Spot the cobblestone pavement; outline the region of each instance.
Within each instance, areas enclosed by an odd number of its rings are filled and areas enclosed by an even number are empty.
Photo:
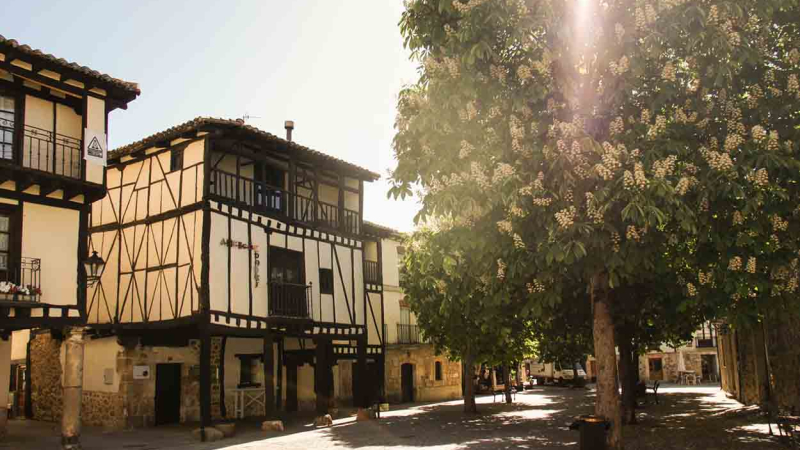
[[[593,412],[594,394],[589,390],[552,387],[539,387],[517,394],[515,404],[493,403],[491,395],[478,398],[479,415],[463,415],[461,401],[398,407],[387,413],[378,421],[356,423],[352,417],[336,419],[333,427],[314,429],[309,418],[289,420],[286,433],[261,432],[255,423],[239,423],[236,437],[213,443],[198,443],[191,439],[189,426],[164,427],[112,433],[87,428],[82,439],[85,450],[116,449],[145,450],[163,450],[194,449],[201,450],[334,449],[404,449],[417,448],[429,450],[522,448],[527,449],[552,449],[577,448],[578,433],[567,428],[574,416]],[[725,449],[766,450],[785,448],[769,435],[766,422],[752,410],[728,399],[715,387],[667,387],[659,391],[660,405],[647,404],[639,413],[640,425],[625,427],[626,450],[690,449],[717,450]],[[24,422],[11,421],[9,438],[0,444],[0,449],[58,449],[58,425],[32,421]]]

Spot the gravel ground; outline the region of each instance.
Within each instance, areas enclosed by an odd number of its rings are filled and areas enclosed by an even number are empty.
[[[267,433],[259,431],[255,423],[239,423],[236,437],[213,443],[197,443],[190,438],[190,426],[164,427],[130,431],[114,432],[86,428],[83,438],[84,450],[116,449],[159,450],[196,449],[200,450],[323,449],[401,449],[422,448],[429,450],[522,448],[527,449],[577,449],[578,433],[567,428],[575,416],[592,412],[594,396],[591,390],[550,387],[538,387],[518,394],[514,404],[493,403],[491,396],[479,397],[479,415],[463,415],[461,401],[393,408],[378,421],[356,423],[352,417],[337,419],[331,428],[314,429],[311,418],[288,419],[286,433]],[[766,422],[751,409],[728,399],[715,387],[666,387],[659,391],[660,405],[647,404],[639,413],[640,423],[624,429],[626,450],[692,449],[717,450],[725,449],[764,450],[785,448],[769,435]],[[11,421],[8,438],[0,444],[0,449],[57,449],[59,443],[57,425],[31,421],[25,422]]]

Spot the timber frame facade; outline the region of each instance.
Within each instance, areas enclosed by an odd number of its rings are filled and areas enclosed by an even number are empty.
[[[7,336],[12,331],[38,327],[55,329],[84,323],[86,318],[83,261],[86,257],[89,205],[105,195],[105,167],[84,160],[83,142],[85,129],[108,133],[108,112],[125,107],[140,94],[137,84],[122,81],[31,48],[0,36],[0,334]]]
[[[222,339],[223,361],[226,344],[236,340],[264,341],[256,355],[236,355],[245,359],[257,356],[263,364],[264,415],[297,409],[298,366],[314,366],[315,411],[327,413],[334,393],[332,367],[340,362],[352,363],[352,395],[355,406],[371,405],[381,396],[384,341],[382,298],[378,270],[365,256],[365,245],[376,240],[365,233],[363,222],[363,185],[378,178],[375,173],[234,120],[198,118],[111,152],[107,175],[107,195],[91,208],[88,246],[107,262],[99,282],[87,291],[88,324],[100,336],[114,336],[130,345],[173,346],[199,340],[200,420],[204,427],[211,423],[212,381],[221,384],[220,400],[222,412],[213,415],[225,417],[225,383],[230,381],[225,364],[212,374],[212,340]],[[295,379],[286,381],[285,372],[293,373]]]

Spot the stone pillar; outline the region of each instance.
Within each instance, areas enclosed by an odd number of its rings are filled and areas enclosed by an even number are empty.
[[[324,415],[328,413],[329,409],[329,395],[330,389],[328,373],[332,371],[328,356],[328,349],[332,343],[328,340],[320,338],[316,341],[315,356],[316,401],[316,412],[320,415]]]
[[[270,331],[268,331],[264,338],[263,343],[264,382],[265,398],[264,406],[266,419],[272,419],[274,414],[275,408],[274,355],[273,337]]]
[[[6,338],[0,339],[0,439],[6,437],[8,412],[7,408],[8,400],[8,389],[2,389],[3,385],[8,388],[10,381],[11,334]]]
[[[201,419],[200,430],[201,441],[205,442],[207,438],[206,429],[211,427],[211,355],[211,337],[207,330],[200,330],[200,390],[199,394],[200,400],[200,413]]]
[[[368,386],[372,385],[373,380],[369,380],[367,374],[367,337],[365,336],[357,340],[357,362],[356,367],[358,384],[357,386],[357,390],[354,394],[356,405],[360,408],[364,408],[368,407]]]
[[[63,385],[62,442],[62,449],[67,450],[80,450],[82,388],[84,355],[84,328],[77,327],[66,330],[67,337],[64,342],[65,346],[65,357],[63,377]]]

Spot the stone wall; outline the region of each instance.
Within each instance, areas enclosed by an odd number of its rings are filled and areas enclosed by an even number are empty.
[[[424,344],[418,345],[399,345],[387,347],[385,373],[385,386],[387,398],[390,403],[398,403],[402,401],[401,366],[410,362],[414,367],[414,394],[415,401],[441,401],[461,398],[461,363],[453,361],[442,355],[436,355],[432,345]],[[442,363],[442,381],[435,380],[435,363],[438,361]]]
[[[83,391],[82,400],[82,424],[88,426],[96,426],[114,429],[121,429],[125,427],[124,406],[124,399],[120,393],[88,391]]]
[[[34,418],[38,420],[58,422],[62,418],[62,372],[60,355],[62,341],[52,338],[51,333],[39,333],[31,336],[30,346],[31,366],[31,398]]]

